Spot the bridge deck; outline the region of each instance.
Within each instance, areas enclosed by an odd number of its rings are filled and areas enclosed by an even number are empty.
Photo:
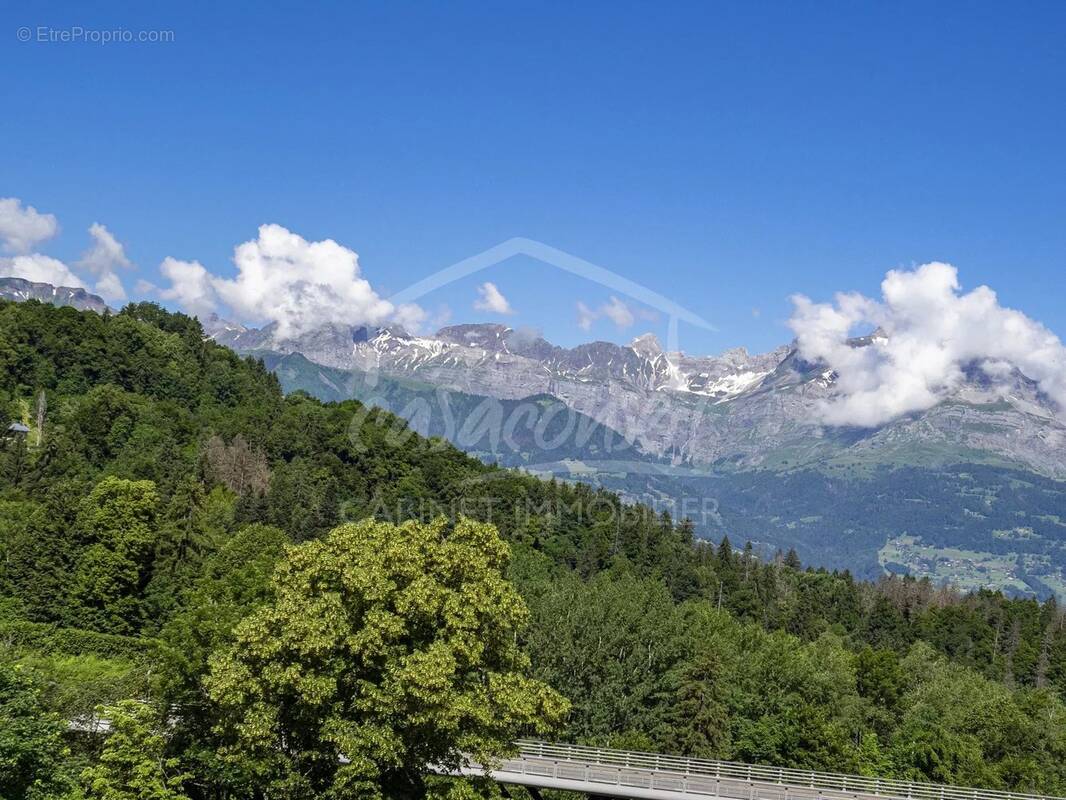
[[[651,800],[698,800],[702,798],[741,800],[1059,800],[1064,799],[989,790],[971,789],[733,763],[530,741],[521,741],[519,756],[504,761],[490,775],[501,783],[575,791],[594,795]],[[462,772],[471,775],[482,775],[486,772],[479,765],[471,765]]]

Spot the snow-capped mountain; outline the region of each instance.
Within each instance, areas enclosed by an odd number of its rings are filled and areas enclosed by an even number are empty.
[[[557,393],[600,382],[612,382],[643,391],[672,391],[703,396],[722,402],[758,385],[789,353],[788,346],[754,357],[741,347],[718,356],[696,357],[665,353],[654,334],[640,336],[627,346],[599,341],[568,348],[559,347],[532,333],[496,324],[466,324],[444,327],[432,336],[414,336],[397,326],[374,329],[363,327],[327,326],[293,340],[276,340],[271,325],[261,329],[249,329],[214,318],[205,323],[205,330],[222,344],[245,351],[265,349],[287,353],[298,352],[325,366],[415,374],[451,389],[512,399],[539,393]],[[499,381],[501,371],[509,375],[506,384]]]
[[[964,385],[934,408],[875,429],[830,428],[819,422],[818,405],[833,394],[836,375],[824,365],[804,361],[793,346],[785,345],[763,354],[751,354],[741,347],[710,357],[665,352],[654,335],[646,334],[625,345],[596,341],[571,348],[557,347],[533,332],[492,324],[449,325],[430,336],[412,335],[398,327],[380,328],[327,326],[293,340],[277,340],[270,327],[257,330],[214,322],[207,327],[217,341],[239,350],[298,353],[323,366],[416,380],[451,391],[509,400],[551,394],[579,412],[639,442],[646,451],[682,464],[736,468],[791,468],[802,465],[844,463],[947,463],[974,461],[1026,467],[1051,476],[1066,477],[1066,426],[1034,383],[1018,372],[994,379],[975,366]],[[869,346],[881,332],[851,342],[856,347]]]
[[[71,287],[56,287],[46,283],[38,283],[15,277],[0,277],[0,298],[18,302],[30,300],[36,300],[58,306],[68,306],[83,310],[89,310],[101,313],[111,310],[102,298],[81,288]]]

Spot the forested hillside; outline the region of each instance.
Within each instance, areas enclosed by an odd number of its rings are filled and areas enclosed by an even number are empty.
[[[443,442],[406,434],[402,421],[355,402],[323,403],[299,392],[286,397],[265,365],[206,340],[197,320],[141,303],[112,316],[31,303],[0,303],[0,415],[29,429],[7,431],[0,462],[0,797],[210,797],[415,796],[428,790],[400,766],[443,750],[431,731],[452,730],[472,749],[514,732],[736,760],[1066,795],[1066,621],[1056,605],[985,592],[966,596],[909,578],[859,582],[846,573],[804,570],[793,552],[762,562],[747,547],[696,542],[691,525],[584,486],[552,482],[483,464]],[[476,607],[484,617],[463,622],[445,661],[504,676],[486,699],[473,684],[433,701],[416,687],[445,662],[415,663],[398,688],[383,679],[367,707],[341,676],[388,656],[395,630],[366,608],[374,586],[419,588],[391,610],[424,604],[407,629],[414,644]],[[66,723],[108,705],[117,731],[109,741],[68,731]],[[108,794],[126,773],[146,776],[153,794]],[[337,753],[353,756],[347,777],[337,776]],[[375,708],[393,708],[395,727],[382,726]],[[424,572],[442,589],[439,598],[416,580]],[[495,708],[499,727],[476,711]]]
[[[945,434],[932,443],[894,436],[891,447],[875,446],[879,429],[828,429],[816,436],[818,447],[835,442],[836,455],[813,456],[817,449],[783,445],[771,434],[760,437],[753,427],[742,431],[746,446],[756,446],[761,466],[753,468],[741,458],[722,457],[709,464],[688,459],[675,463],[547,393],[512,400],[450,389],[432,369],[397,374],[364,365],[344,369],[313,362],[299,352],[281,353],[247,347],[269,343],[269,337],[247,341],[242,330],[235,340],[226,329],[219,336],[259,358],[278,376],[284,392],[303,391],[325,401],[357,400],[398,414],[424,435],[441,436],[476,458],[603,487],[631,501],[690,509],[697,536],[717,540],[724,535],[754,542],[761,553],[793,548],[805,562],[875,580],[885,569],[937,581],[950,580],[968,589],[991,588],[1021,596],[1066,598],[1066,485],[996,451],[968,448],[962,435]],[[645,427],[634,417],[619,416],[632,438]],[[959,413],[992,413],[1010,406],[957,407]],[[349,338],[336,333],[330,352],[344,354]],[[717,402],[705,408],[712,419],[726,412]],[[809,364],[802,373],[817,377],[825,370]],[[649,406],[647,417],[654,422],[660,415]]]

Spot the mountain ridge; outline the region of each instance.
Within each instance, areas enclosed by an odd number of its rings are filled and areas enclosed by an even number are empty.
[[[259,350],[301,354],[316,364],[396,377],[413,377],[450,391],[509,400],[547,393],[603,424],[636,437],[648,452],[675,462],[710,466],[728,462],[732,468],[784,467],[838,460],[853,453],[868,461],[880,449],[897,461],[905,443],[946,449],[944,463],[953,463],[956,453],[983,452],[1006,466],[1026,468],[1050,477],[1066,479],[1066,427],[1058,411],[1033,382],[1017,371],[994,378],[976,367],[967,371],[965,382],[932,409],[903,416],[876,428],[833,427],[819,422],[819,406],[833,395],[837,376],[827,365],[805,361],[793,342],[754,356],[743,348],[733,348],[713,357],[664,352],[654,335],[639,336],[628,345],[594,341],[564,349],[531,332],[492,323],[451,325],[430,336],[415,336],[399,328],[326,326],[296,340],[276,340],[271,329],[220,328],[213,338],[244,353]],[[874,346],[882,331],[851,340],[854,347]]]
[[[88,310],[100,313],[115,313],[100,296],[91,293],[80,287],[59,287],[46,283],[35,282],[15,277],[0,277],[0,298],[17,302],[36,300],[62,307],[67,306],[82,310]]]

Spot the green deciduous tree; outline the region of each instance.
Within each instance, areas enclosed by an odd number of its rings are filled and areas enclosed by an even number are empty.
[[[20,668],[0,663],[0,796],[6,800],[19,800],[45,797],[60,788],[60,770],[65,748],[61,737],[65,724],[56,714],[47,713],[40,703],[38,687]]]
[[[290,540],[283,532],[270,526],[256,524],[244,527],[206,562],[202,574],[187,598],[186,607],[163,628],[161,636],[168,665],[164,686],[170,702],[182,705],[202,702],[200,679],[207,671],[207,662],[212,651],[231,646],[236,625],[270,597],[270,577]]]
[[[1015,692],[937,656],[928,644],[916,644],[901,665],[913,683],[903,702],[906,710],[894,735],[893,758],[900,774],[910,778],[993,788],[1017,788],[1025,791],[1060,794],[1066,786],[1066,733],[1063,725],[1066,709],[1060,699],[1040,689]]]
[[[886,650],[874,650],[868,646],[858,653],[856,660],[857,689],[860,695],[868,699],[875,705],[890,712],[896,712],[906,685],[905,677],[900,666],[898,657],[894,651]]]
[[[177,771],[177,759],[165,757],[166,741],[163,732],[164,723],[155,709],[144,703],[134,700],[127,700],[113,706],[99,708],[98,713],[110,721],[110,730],[97,763],[83,772],[82,779],[87,796],[99,800],[184,800],[185,796],[180,790],[186,776]]]
[[[601,744],[618,744],[620,735],[633,742],[637,733],[646,736],[669,725],[664,717],[674,698],[665,679],[690,656],[693,644],[684,614],[673,602],[663,582],[623,575],[602,574],[587,582],[571,575],[548,584],[523,584],[536,622],[528,635],[538,677],[563,692],[574,705],[567,725],[572,736]]]
[[[228,754],[246,768],[269,797],[308,798],[325,795],[336,798],[418,795],[428,764],[458,765],[462,752],[485,762],[506,752],[513,737],[522,732],[543,732],[561,719],[568,705],[561,696],[528,676],[529,662],[516,643],[529,614],[517,591],[503,577],[510,551],[492,526],[463,519],[451,528],[445,522],[392,524],[369,521],[337,527],[324,538],[290,549],[273,576],[274,599],[237,626],[235,643],[213,659],[207,689],[226,715],[221,726],[233,739]]]
[[[108,476],[99,482],[82,504],[76,525],[88,547],[79,559],[72,581],[71,593],[75,611],[72,617],[81,626],[109,633],[131,633],[140,625],[141,600],[140,594],[149,566],[156,534],[155,519],[158,501],[155,485],[150,481],[131,481]]]

